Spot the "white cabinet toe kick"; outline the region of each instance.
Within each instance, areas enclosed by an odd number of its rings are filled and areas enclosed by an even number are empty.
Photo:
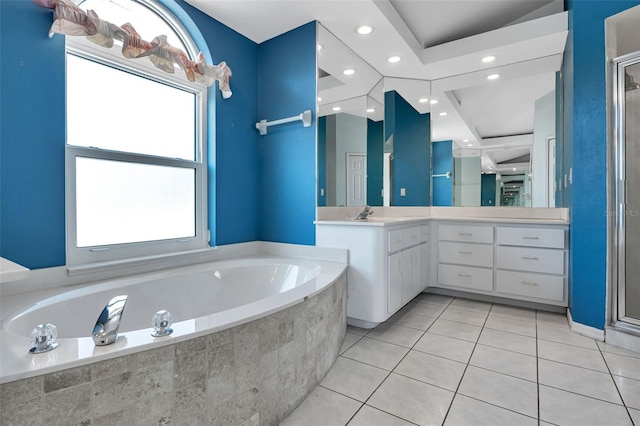
[[[386,320],[429,286],[469,293],[471,298],[475,294],[563,307],[567,307],[568,224],[489,222],[485,223],[426,219],[419,221],[378,224],[367,226],[353,226],[325,223],[316,227],[316,245],[349,249],[347,323],[361,327],[371,328]]]

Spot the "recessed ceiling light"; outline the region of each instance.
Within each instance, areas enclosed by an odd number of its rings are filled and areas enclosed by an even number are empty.
[[[402,58],[399,56],[395,55],[387,58],[387,61],[390,63],[396,63],[400,61],[401,61]]]
[[[513,171],[517,171],[517,168],[513,167],[515,168],[512,168]]]
[[[319,43],[317,45],[317,50],[322,50],[323,46]]]
[[[368,113],[370,113],[375,112],[375,108],[369,108],[365,111]]]
[[[469,142],[469,139],[463,139],[463,142]]]
[[[345,69],[343,71],[344,76],[345,75],[351,75],[355,74],[355,69],[349,68]]]
[[[372,33],[373,31],[373,27],[366,25],[361,25],[357,27],[356,28],[355,30],[358,34],[363,35],[367,35]]]
[[[322,101],[322,99],[323,98],[319,97],[317,99],[318,102]]]
[[[482,60],[483,63],[489,63],[494,62],[497,57],[493,55],[488,55],[490,56],[483,57]]]
[[[332,110],[335,111],[340,111],[341,109],[341,107],[337,106],[332,107]]]
[[[432,104],[437,104],[438,102],[438,100],[434,99],[433,99],[429,102]]]
[[[474,145],[470,143],[466,145],[469,147],[472,147]]]
[[[447,114],[447,112],[441,112],[440,111],[439,116],[446,116]]]
[[[429,101],[429,99],[427,98],[422,98],[418,99],[418,102],[421,103],[425,103]]]
[[[491,74],[487,76],[487,79],[490,80],[495,80],[499,78],[500,76],[500,74],[496,73],[495,74]]]

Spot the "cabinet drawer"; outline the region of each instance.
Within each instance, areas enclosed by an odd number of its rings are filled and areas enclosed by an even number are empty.
[[[403,241],[402,236],[402,229],[397,229],[395,230],[388,231],[388,251],[389,253],[397,251],[401,249],[403,245],[402,242]]]
[[[451,242],[444,242],[440,241],[438,244],[438,256],[439,262],[474,266],[493,267],[493,246],[489,245]]]
[[[402,247],[405,248],[414,246],[420,244],[422,239],[421,230],[421,226],[413,226],[415,227],[403,228],[402,231]]]
[[[423,225],[422,227],[421,225],[422,242],[426,242],[429,241],[430,237],[430,227],[427,225]]]
[[[497,292],[562,302],[564,298],[564,278],[561,276],[505,271],[497,270],[496,287]]]
[[[440,224],[438,230],[438,237],[440,241],[449,241],[472,242],[492,244],[493,242],[493,226],[461,225],[448,225]]]
[[[497,267],[503,269],[510,269],[515,270],[546,273],[564,275],[564,266],[565,254],[563,250],[522,247],[512,247],[498,246],[497,251]]]
[[[497,243],[503,245],[509,245],[554,248],[565,248],[565,230],[555,228],[530,228],[508,227],[497,227]]]
[[[487,291],[491,291],[493,286],[493,270],[481,268],[462,266],[438,264],[438,283],[444,285],[454,286]]]

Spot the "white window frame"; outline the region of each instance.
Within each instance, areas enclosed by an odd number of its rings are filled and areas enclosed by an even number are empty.
[[[208,248],[210,236],[207,224],[207,100],[208,88],[201,84],[189,82],[182,74],[181,69],[176,69],[176,74],[168,74],[155,68],[148,59],[132,60],[119,56],[119,48],[106,49],[96,45],[83,38],[75,38],[67,37],[65,59],[70,54],[97,62],[195,94],[196,104],[195,160],[186,160],[68,145],[65,140],[66,182],[66,230],[67,242],[66,246],[67,266],[85,265],[77,270],[87,271],[87,265],[100,265],[97,269],[108,269],[109,265],[116,266],[123,263],[142,263],[151,259],[166,258]],[[77,248],[76,219],[76,189],[75,160],[78,156],[83,157],[190,168],[195,170],[195,236],[191,237],[90,247]],[[195,47],[194,42],[183,39],[185,45]],[[73,275],[73,268],[68,268],[68,274]]]

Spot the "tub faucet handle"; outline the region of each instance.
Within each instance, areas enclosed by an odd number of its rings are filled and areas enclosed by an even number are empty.
[[[108,345],[114,343],[117,337],[117,333],[120,325],[122,313],[123,313],[127,300],[128,295],[121,295],[113,298],[109,301],[102,311],[92,331],[92,337],[95,345],[100,346]]]

